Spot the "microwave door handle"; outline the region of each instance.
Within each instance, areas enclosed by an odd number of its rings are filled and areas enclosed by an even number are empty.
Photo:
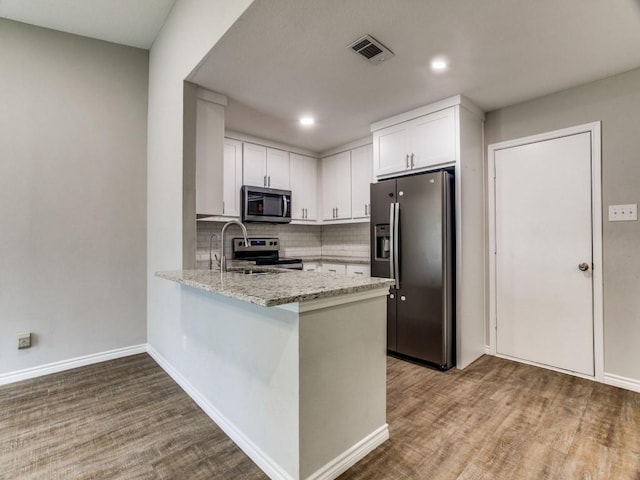
[[[283,217],[287,217],[288,208],[288,204],[287,200],[286,195],[282,195],[284,211]]]

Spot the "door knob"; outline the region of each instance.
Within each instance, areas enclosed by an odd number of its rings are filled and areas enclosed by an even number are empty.
[[[580,263],[578,267],[580,271],[586,271],[590,268],[589,267],[588,263],[584,262],[582,263]]]

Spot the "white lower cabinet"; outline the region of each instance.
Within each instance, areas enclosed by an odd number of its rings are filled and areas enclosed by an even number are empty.
[[[332,263],[322,262],[322,270],[321,268],[322,273],[331,273],[338,276],[343,277],[347,274],[346,266],[340,263]]]
[[[327,262],[322,262],[316,271],[320,271],[324,273],[329,273],[341,276],[364,277],[370,277],[370,266],[367,264],[347,264]],[[305,271],[308,264],[305,263]]]
[[[303,262],[303,271],[318,272],[320,271],[320,265],[316,262]]]
[[[322,273],[329,273],[334,274],[338,276],[346,276],[346,265],[342,264],[322,262]]]
[[[370,277],[370,266],[365,264],[347,264],[346,267],[346,276],[363,277]]]

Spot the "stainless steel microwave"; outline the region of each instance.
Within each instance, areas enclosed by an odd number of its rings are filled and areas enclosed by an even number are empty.
[[[291,219],[291,191],[244,185],[241,190],[242,202],[242,222],[248,222],[290,223]]]

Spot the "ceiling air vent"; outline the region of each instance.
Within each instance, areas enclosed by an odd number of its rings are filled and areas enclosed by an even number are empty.
[[[347,46],[364,57],[370,62],[378,64],[391,57],[395,54],[392,52],[381,43],[369,35],[366,35]]]

